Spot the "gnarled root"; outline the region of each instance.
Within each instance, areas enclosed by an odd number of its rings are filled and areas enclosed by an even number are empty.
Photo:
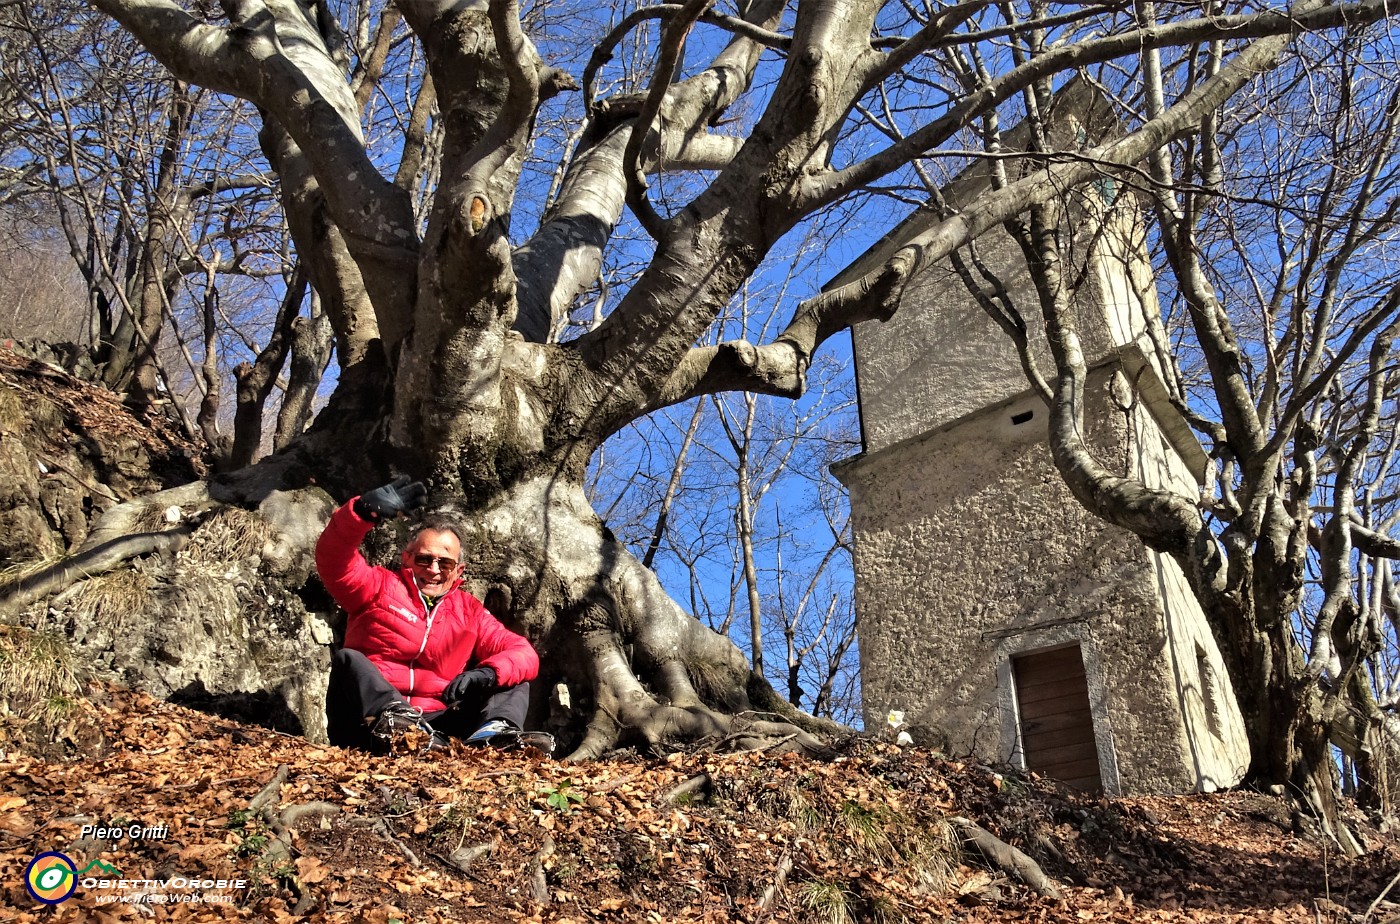
[[[288,779],[289,767],[284,763],[278,767],[269,781],[250,802],[248,808],[249,815],[259,818],[275,835],[265,846],[263,857],[274,865],[289,863],[293,855],[292,830],[298,821],[311,816],[336,814],[341,808],[331,803],[315,802],[288,807],[279,813],[277,807],[281,797],[281,789]],[[299,896],[296,906],[298,915],[309,913],[316,902],[315,894],[294,874],[289,883]]]
[[[617,745],[626,734],[638,737],[658,751],[680,742],[729,738],[738,734],[754,747],[768,739],[785,739],[794,749],[816,751],[823,742],[794,725],[752,717],[745,692],[750,672],[746,659],[733,644],[683,612],[661,589],[654,576],[622,548],[610,549],[616,580],[593,589],[577,612],[576,624],[584,640],[588,674],[593,688],[594,713],[583,742],[567,759],[594,759]]]
[[[1018,879],[1044,897],[1059,898],[1061,893],[1054,881],[1050,879],[1033,859],[1021,851],[996,837],[984,828],[967,818],[956,817],[949,820],[965,840],[977,848],[985,858],[999,869]]]
[[[59,592],[80,579],[106,573],[139,556],[154,553],[175,553],[187,542],[194,528],[194,524],[186,524],[171,530],[121,536],[63,559],[0,589],[0,614],[17,613],[48,594]]]

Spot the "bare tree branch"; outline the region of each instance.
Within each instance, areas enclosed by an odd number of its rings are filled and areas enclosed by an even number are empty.
[[[1226,33],[1234,38],[1266,38],[1304,30],[1329,28],[1342,24],[1361,24],[1378,21],[1387,15],[1386,0],[1363,0],[1354,4],[1321,6],[1314,1],[1286,13],[1275,11],[1181,21],[1050,49],[967,96],[948,113],[874,155],[845,168],[808,180],[804,192],[814,205],[832,202],[870,183],[948,139],[976,115],[1024,90],[1036,81],[1067,68],[1108,61],[1134,50],[1192,43]],[[1213,106],[1203,108],[1198,117]]]

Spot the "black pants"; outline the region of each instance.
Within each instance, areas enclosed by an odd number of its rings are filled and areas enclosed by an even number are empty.
[[[370,733],[366,718],[377,715],[387,704],[405,700],[361,652],[342,648],[333,655],[327,698],[328,735],[331,743],[340,746],[376,750],[376,741]],[[504,719],[523,729],[529,702],[529,682],[520,684],[462,700],[446,710],[424,713],[424,718],[445,734],[465,739],[489,720]]]

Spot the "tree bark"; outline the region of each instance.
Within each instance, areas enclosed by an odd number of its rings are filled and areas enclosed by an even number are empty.
[[[292,324],[290,371],[274,434],[273,448],[275,452],[284,449],[305,430],[312,417],[314,399],[322,379],[323,372],[330,360],[333,334],[327,315],[319,309],[319,296],[313,296],[310,315],[297,317]]]
[[[544,685],[566,682],[586,724],[581,738],[562,742],[572,759],[596,758],[624,742],[660,748],[686,739],[723,737],[741,726],[756,736],[792,736],[796,748],[817,748],[821,743],[808,732],[781,721],[735,717],[754,710],[747,691],[754,676],[743,652],[726,638],[710,630],[677,606],[652,572],[606,531],[578,485],[543,476],[520,481],[478,511],[451,507],[465,525],[466,581],[484,598],[493,590],[497,600],[511,600],[509,611],[497,615],[524,630],[555,674],[541,676]],[[788,709],[783,717],[815,729],[833,730],[834,725],[813,722]]]

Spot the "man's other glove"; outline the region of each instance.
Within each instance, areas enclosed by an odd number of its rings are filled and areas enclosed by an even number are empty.
[[[450,705],[470,696],[488,693],[496,688],[498,680],[496,671],[490,667],[479,667],[464,671],[451,681],[440,696],[443,702]]]
[[[354,512],[362,518],[377,523],[384,519],[391,519],[402,513],[406,513],[425,505],[428,491],[421,482],[412,481],[409,476],[400,476],[391,483],[377,488],[363,494],[354,502]]]

